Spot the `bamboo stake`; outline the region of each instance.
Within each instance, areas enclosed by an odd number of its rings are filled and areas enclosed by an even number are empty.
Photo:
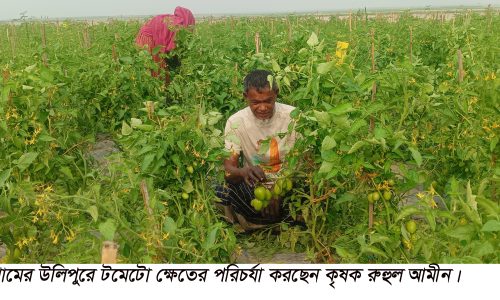
[[[369,202],[369,228],[370,230],[373,226],[374,216],[374,203]]]
[[[500,205],[500,199],[496,200],[496,190],[497,186],[494,181],[491,192],[491,200],[493,201],[497,200],[497,203],[498,204]],[[496,155],[494,154],[493,153],[491,157],[492,163],[492,169],[495,169],[496,165]]]
[[[140,184],[140,189],[143,199],[145,208],[148,215],[148,220],[151,225],[152,229],[153,228],[152,232],[153,236],[155,236],[156,237],[157,245],[160,246],[160,233],[161,231],[159,225],[155,220],[153,213],[153,211],[150,205],[150,200],[149,193],[147,187],[146,181],[142,180]]]
[[[458,63],[458,80],[460,83],[463,82],[464,74],[465,73],[463,69],[463,57],[461,49],[458,49],[457,53]]]
[[[46,46],[46,38],[45,23],[42,23],[41,29],[42,33],[42,46],[43,50],[42,57],[43,64],[46,66],[48,65],[47,61]]]
[[[410,33],[410,47],[409,56],[410,62],[412,65],[412,49],[413,39],[412,32],[412,28],[411,26],[409,27]]]
[[[288,19],[288,18],[287,16],[288,26],[288,40],[291,41],[292,39],[292,28],[291,23]]]
[[[12,36],[11,32],[8,27],[7,30],[7,38],[9,42],[11,50],[12,57],[14,58],[15,56],[15,50],[12,38]]]
[[[372,86],[371,99],[372,102],[374,102],[376,97],[377,87],[376,82],[374,82]],[[370,116],[370,131],[373,132],[374,130],[374,117],[372,116]]]
[[[350,12],[349,15],[349,31],[351,34],[352,30],[352,12]]]
[[[90,36],[89,35],[88,28],[89,27],[85,26],[83,31],[83,35],[84,45],[86,48],[90,48],[91,46]]]
[[[371,72],[374,73],[376,72],[375,66],[374,49],[374,29],[372,29],[371,32],[371,55],[372,65]],[[373,226],[373,221],[374,207],[373,209],[374,204],[373,203],[369,203],[369,222],[368,227],[371,229]],[[372,90],[371,101],[374,102],[377,89],[376,82],[374,81],[372,86]],[[373,115],[371,115],[370,118],[370,132],[373,133],[375,124],[375,120]]]
[[[114,43],[112,46],[112,57],[115,62],[116,62],[118,58],[115,45]]]
[[[118,246],[115,242],[111,241],[104,241],[102,246],[101,255],[101,264],[116,264],[117,260],[117,252]]]
[[[235,76],[233,78],[233,84],[235,87],[238,83],[238,76],[237,78],[238,70],[238,63],[235,63]]]
[[[374,49],[374,29],[372,29],[371,32],[371,58],[372,66],[371,70],[373,74],[375,71],[375,66]]]
[[[145,208],[150,218],[151,217],[153,216],[153,212],[150,206],[149,198],[149,194],[147,188],[147,186],[145,180],[142,180],[140,184],[140,189],[143,199]]]
[[[254,37],[255,42],[256,54],[259,54],[260,52],[260,36],[259,32],[256,32],[255,35],[255,39]]]

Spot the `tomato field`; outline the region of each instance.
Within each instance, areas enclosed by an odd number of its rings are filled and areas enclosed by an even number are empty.
[[[352,14],[349,18],[304,16],[226,18],[199,20],[194,31],[179,31],[175,51],[183,64],[173,71],[172,83],[165,89],[162,80],[151,76],[151,69],[156,67],[149,53],[134,46],[134,39],[142,22],[112,20],[102,23],[75,22],[26,22],[0,25],[0,227],[0,241],[7,251],[3,263],[99,263],[102,241],[113,240],[118,244],[119,263],[227,263],[246,245],[264,244],[267,248],[306,253],[311,262],[360,263],[500,263],[499,153],[500,119],[499,90],[500,62],[500,11],[490,8],[479,12],[463,11],[450,18],[419,19],[408,12],[398,13],[396,18]],[[293,218],[303,216],[304,227],[285,223],[251,233],[240,233],[220,218],[215,208],[214,184],[223,181],[224,125],[228,117],[245,106],[242,96],[243,76],[255,68],[272,70],[280,88],[279,101],[297,107],[292,114],[300,138],[286,160],[293,188],[285,199]],[[119,147],[105,166],[98,166],[89,155],[99,133],[109,134]]]

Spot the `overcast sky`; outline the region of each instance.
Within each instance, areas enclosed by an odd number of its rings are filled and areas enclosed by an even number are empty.
[[[194,14],[215,14],[268,13],[337,10],[371,8],[404,8],[432,6],[430,7],[460,5],[478,5],[485,6],[489,4],[500,6],[500,0],[388,0],[372,1],[364,0],[345,0],[341,1],[331,0],[210,0],[185,0],[181,1],[163,0],[0,0],[0,20],[6,20],[18,18],[21,12],[26,11],[28,16],[38,18],[43,17],[58,18],[71,17],[104,16],[151,15],[166,13],[172,13],[176,6],[183,6],[192,10]]]

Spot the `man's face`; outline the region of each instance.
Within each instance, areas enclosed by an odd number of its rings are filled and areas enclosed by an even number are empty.
[[[268,87],[262,89],[250,88],[244,95],[245,98],[252,112],[256,118],[261,120],[270,119],[273,115],[277,93]]]

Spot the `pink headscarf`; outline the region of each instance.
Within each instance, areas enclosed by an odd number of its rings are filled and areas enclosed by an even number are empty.
[[[141,28],[136,39],[136,43],[142,47],[145,36],[153,43],[148,45],[150,49],[161,46],[160,51],[161,53],[165,53],[175,48],[175,39],[176,31],[175,27],[187,27],[195,24],[195,20],[192,12],[188,9],[179,6],[175,8],[174,15],[167,14],[159,15],[154,17],[144,25]]]

